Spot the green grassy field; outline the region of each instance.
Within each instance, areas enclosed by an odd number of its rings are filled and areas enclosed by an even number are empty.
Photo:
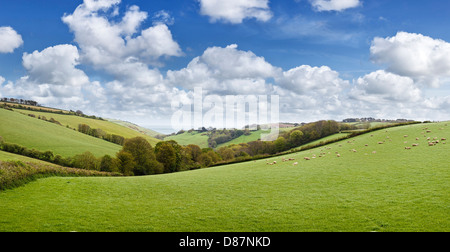
[[[113,144],[103,140],[86,135],[59,125],[34,118],[16,112],[0,109],[0,134],[6,142],[18,144],[27,148],[42,151],[51,151],[56,155],[58,154],[64,157],[71,157],[89,151],[98,157],[102,156],[106,154],[113,156],[121,150],[121,146]]]
[[[78,129],[78,124],[85,124],[89,126],[94,129],[100,129],[104,130],[107,134],[113,134],[122,136],[126,138],[131,138],[139,136],[143,137],[151,143],[154,147],[159,140],[152,137],[151,136],[132,129],[128,127],[113,122],[102,120],[93,119],[72,115],[67,115],[27,110],[14,109],[14,111],[27,115],[29,114],[33,114],[37,117],[40,116],[44,116],[48,119],[53,118],[64,126],[68,126],[73,129]]]
[[[208,148],[208,136],[203,133],[200,133],[195,131],[191,133],[187,132],[177,135],[166,137],[164,140],[166,141],[173,140],[180,144],[181,145],[187,145],[192,144],[197,145],[201,148]]]
[[[441,142],[434,146],[428,146],[427,137],[450,138],[450,127],[445,123],[436,124],[414,125],[383,130],[315,149],[270,159],[186,172],[154,176],[119,178],[52,178],[42,179],[19,188],[0,192],[0,231],[252,231],[271,231],[275,232],[296,231],[354,231],[358,232],[423,231],[450,231],[450,173],[448,163],[449,145]],[[295,161],[282,162],[282,158],[295,158]],[[420,146],[405,150],[417,142]],[[266,164],[277,160],[276,166]],[[432,132],[426,133],[425,126]]]

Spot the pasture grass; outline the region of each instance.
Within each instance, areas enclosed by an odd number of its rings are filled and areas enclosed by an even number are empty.
[[[450,127],[445,123],[407,126],[378,131],[307,151],[269,159],[193,171],[153,176],[118,178],[45,178],[16,189],[0,192],[0,231],[105,231],[222,232],[265,232],[319,232],[336,231],[367,232],[450,231],[450,173],[448,163],[449,145],[441,142],[433,147],[428,146],[427,137],[450,138]],[[404,149],[416,142],[420,145],[409,150]],[[295,161],[282,162],[282,158],[295,158]],[[276,166],[266,164],[277,160]],[[425,126],[432,132],[426,133]],[[308,162],[304,157],[312,158]]]
[[[108,134],[113,134],[125,137],[126,138],[132,138],[140,136],[146,139],[150,143],[154,146],[159,142],[159,140],[148,135],[132,129],[128,127],[110,121],[94,119],[82,117],[74,115],[70,115],[50,113],[46,112],[24,110],[18,109],[14,109],[15,112],[21,113],[25,115],[32,114],[36,116],[36,117],[41,116],[40,117],[44,116],[48,119],[52,118],[61,123],[64,127],[68,126],[72,129],[78,129],[78,124],[84,124],[88,125],[93,129],[101,129]]]
[[[96,138],[86,135],[59,125],[34,118],[15,112],[9,111],[4,109],[0,109],[0,136],[2,136],[5,142],[17,144],[31,149],[35,149],[41,151],[51,151],[56,155],[60,155],[64,157],[71,157],[89,151],[98,157],[100,157],[107,154],[113,156],[121,150],[121,146]]]
[[[178,144],[186,146],[190,144],[193,144],[198,146],[201,148],[208,148],[209,144],[208,143],[208,136],[206,133],[194,131],[190,133],[190,132],[186,131],[184,133],[167,137],[163,140],[166,141],[175,140]]]

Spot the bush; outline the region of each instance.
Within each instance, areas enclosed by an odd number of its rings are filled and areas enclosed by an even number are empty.
[[[64,176],[68,177],[89,176],[118,176],[121,174],[83,170],[63,167],[55,165],[42,164],[24,163],[19,161],[13,162],[4,162],[0,161],[0,190],[10,189],[21,186],[38,178],[53,176]]]
[[[100,163],[98,159],[91,153],[89,152],[85,152],[85,153],[78,155],[75,156],[74,159],[73,163],[75,167],[86,170],[91,170],[100,171]]]

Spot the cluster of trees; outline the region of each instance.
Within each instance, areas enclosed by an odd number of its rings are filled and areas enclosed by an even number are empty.
[[[55,157],[53,153],[54,152],[48,151],[43,152],[33,149],[31,150],[25,147],[15,144],[8,143],[4,142],[3,138],[0,135],[0,150],[7,152],[16,154],[24,156],[49,162],[54,162]]]
[[[45,108],[40,106],[37,102],[30,100],[19,99],[11,98],[0,98],[0,102],[4,103],[0,105],[0,108],[11,109],[13,108],[33,111],[50,113],[59,114],[70,115],[82,117],[99,120],[104,120],[103,118],[94,116],[85,115],[82,111],[78,110],[76,111],[70,110],[69,112],[61,110]],[[14,104],[6,104],[6,102],[11,103],[16,103]],[[34,107],[29,107],[32,106]]]
[[[209,147],[214,148],[223,143],[225,143],[237,138],[243,135],[250,135],[250,131],[247,129],[243,130],[239,130],[235,129],[229,130],[225,129],[221,130],[214,129],[210,131],[209,131],[208,135],[209,135],[208,141]]]
[[[40,117],[42,116],[38,116],[37,118],[41,120],[47,121],[48,122],[57,124],[61,126],[63,125],[58,121],[53,118],[48,119],[44,116]],[[29,117],[36,118],[36,116],[37,115],[32,114],[28,114]]]
[[[2,98],[1,97],[0,102],[5,102],[16,103],[25,105],[34,106],[39,106],[38,102],[30,100],[19,99],[11,98]]]
[[[120,145],[124,145],[126,139],[122,136],[117,135],[113,134],[108,134],[104,131],[101,129],[94,129],[89,126],[90,125],[83,124],[79,124],[78,127],[78,131],[81,133],[89,135],[98,138],[114,143]]]
[[[220,148],[216,151],[220,154],[224,161],[234,161],[245,160],[251,157],[274,155],[303,145],[311,142],[340,132],[343,128],[347,129],[352,126],[340,124],[334,121],[317,121],[319,122],[310,123],[294,129],[288,132],[281,133],[277,140],[272,142],[254,141]]]
[[[80,155],[75,156],[72,163],[73,167],[89,170],[120,173],[127,176],[138,176],[168,173],[197,169],[210,166],[222,160],[220,156],[211,149],[202,149],[196,145],[181,146],[174,141],[170,141],[160,142],[154,147],[145,139],[141,137],[131,138],[126,140],[121,151],[117,153],[115,157],[107,155],[101,158],[97,158],[89,152],[84,153]]]

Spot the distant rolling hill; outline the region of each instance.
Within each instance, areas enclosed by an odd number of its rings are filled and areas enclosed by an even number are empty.
[[[121,150],[121,146],[106,141],[101,139],[92,137],[81,133],[75,130],[42,120],[35,118],[16,112],[0,109],[0,134],[5,142],[17,144],[31,149],[35,149],[41,151],[51,151],[56,155],[60,155],[64,157],[71,157],[89,151],[98,157],[108,154],[114,156],[117,152]],[[57,118],[62,121],[64,115],[60,117],[58,114],[51,114],[51,118]],[[35,113],[33,110],[28,113]]]
[[[107,133],[122,136],[125,138],[131,138],[139,136],[144,137],[150,143],[154,146],[160,141],[150,135],[143,132],[142,128],[139,130],[137,127],[133,128],[120,124],[118,120],[113,121],[115,122],[104,120],[94,119],[73,115],[63,114],[59,114],[47,112],[25,110],[21,109],[14,109],[14,111],[22,114],[27,115],[31,114],[40,117],[44,116],[48,119],[54,118],[57,121],[64,127],[69,127],[73,129],[78,129],[78,124],[85,124],[89,126],[94,129],[101,129]]]

